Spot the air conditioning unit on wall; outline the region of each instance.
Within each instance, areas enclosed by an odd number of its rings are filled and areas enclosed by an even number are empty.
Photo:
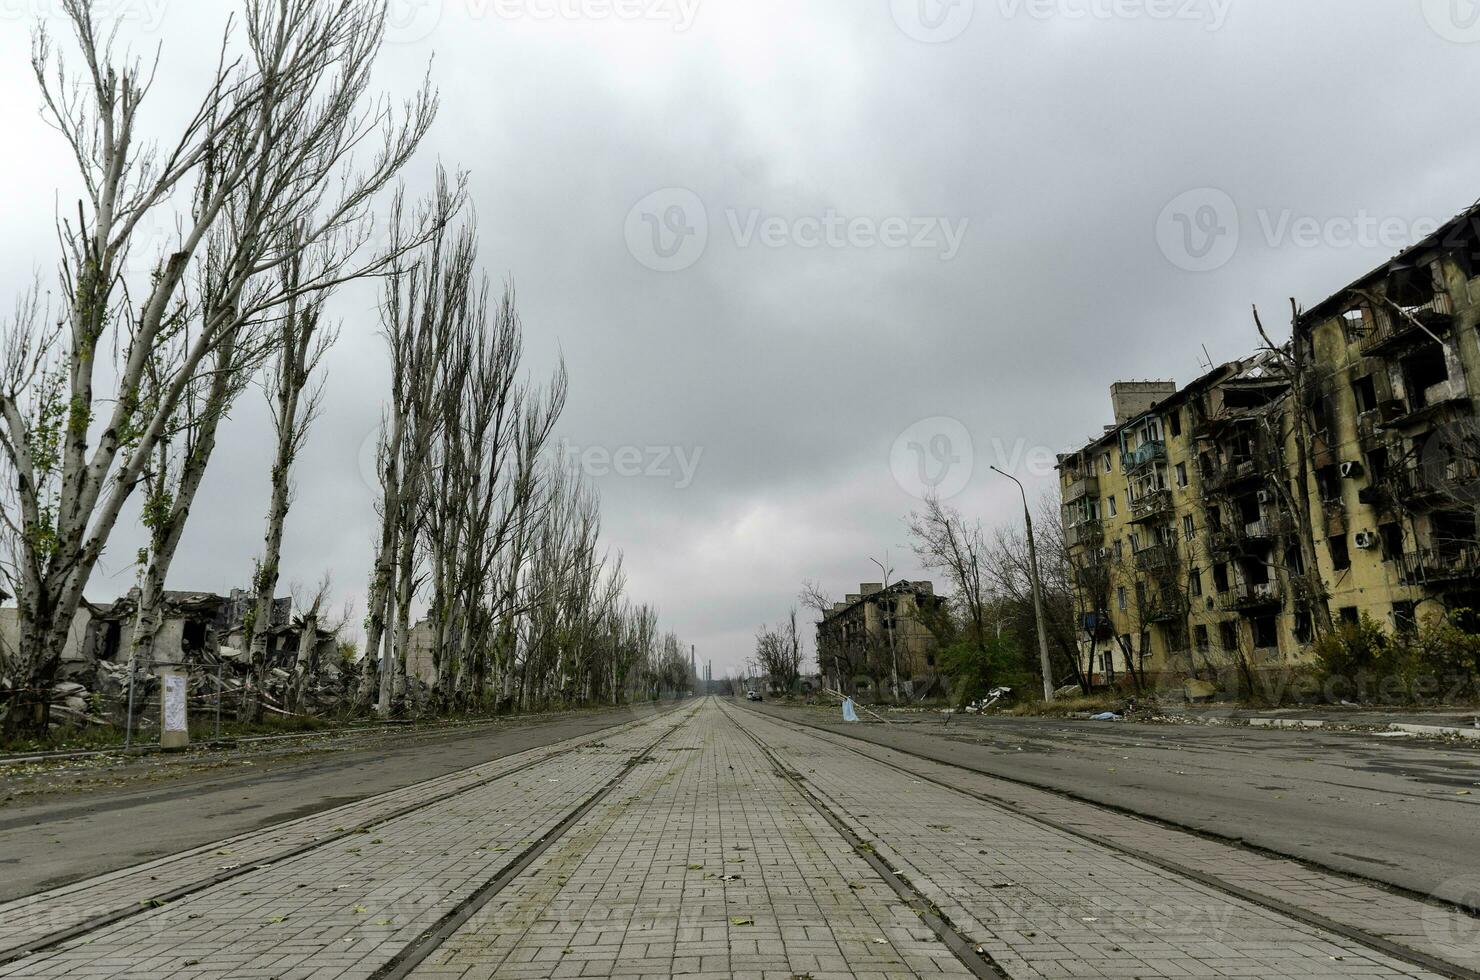
[[[1340,463],[1340,474],[1342,478],[1347,479],[1360,478],[1363,474],[1363,467],[1361,463],[1357,461],[1348,461]]]
[[[1371,531],[1357,531],[1354,536],[1354,544],[1358,549],[1367,550],[1374,548],[1377,544],[1377,535]]]

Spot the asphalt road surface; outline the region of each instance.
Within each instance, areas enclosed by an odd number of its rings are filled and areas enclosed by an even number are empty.
[[[783,707],[767,702],[752,708],[982,772],[1047,788],[1423,894],[1437,893],[1480,909],[1480,744],[1324,732],[1019,718],[961,717],[944,726],[938,718],[885,724],[875,721],[845,726],[840,711]]]
[[[331,807],[0,904],[0,977],[297,978],[455,978],[604,976],[905,977],[1480,977],[1480,921],[1460,910],[1023,785],[796,723],[787,716],[711,697],[510,753]],[[4,844],[22,869],[33,860],[47,832],[41,826]],[[130,836],[126,812],[114,833]]]

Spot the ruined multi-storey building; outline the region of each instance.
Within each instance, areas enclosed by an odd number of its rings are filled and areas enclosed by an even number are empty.
[[[1059,458],[1066,541],[1080,608],[1083,656],[1101,682],[1131,670],[1161,677],[1228,668],[1257,669],[1308,662],[1313,635],[1327,623],[1372,618],[1396,633],[1412,630],[1419,620],[1459,609],[1480,609],[1480,547],[1476,540],[1476,505],[1480,498],[1480,435],[1476,410],[1480,387],[1480,210],[1476,208],[1299,317],[1291,344],[1218,367],[1182,389],[1166,382],[1121,383],[1111,387],[1116,422],[1083,449]]]
[[[819,667],[829,688],[856,693],[878,685],[885,690],[896,662],[902,687],[912,679],[936,674],[936,640],[927,623],[941,601],[928,581],[901,581],[885,587],[883,583],[861,583],[859,591],[836,603],[817,625],[817,644]]]

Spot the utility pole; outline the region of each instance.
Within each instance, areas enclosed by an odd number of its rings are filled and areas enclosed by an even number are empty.
[[[894,701],[899,702],[899,683],[897,649],[895,643],[894,630],[886,623],[885,629],[888,637],[891,655],[892,667],[892,692]],[[886,568],[884,563],[880,562],[876,559],[869,559],[880,568],[884,579],[884,593],[887,598],[889,586],[889,578],[892,573],[892,568]]]
[[[1031,513],[1023,484],[1015,477],[994,466],[989,466],[991,470],[1013,481],[1018,487],[1022,496],[1029,553],[1030,574],[1039,647],[1044,701],[1054,701],[1054,690],[1043,606],[1042,591]]]

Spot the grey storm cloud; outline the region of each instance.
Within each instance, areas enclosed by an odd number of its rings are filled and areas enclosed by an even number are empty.
[[[605,540],[624,553],[631,588],[721,672],[745,661],[756,626],[783,617],[807,577],[840,594],[873,577],[886,551],[899,576],[919,577],[903,525],[922,487],[949,470],[954,504],[992,524],[1017,519],[1017,490],[986,468],[999,464],[1051,492],[1050,454],[1083,442],[1108,419],[1107,385],[1118,378],[1192,378],[1205,356],[1225,360],[1253,347],[1251,303],[1279,322],[1291,295],[1311,304],[1480,196],[1469,96],[1480,77],[1480,15],[1447,0],[606,0],[395,0],[378,85],[407,94],[428,68],[442,95],[441,117],[406,179],[414,192],[440,163],[468,169],[486,270],[517,285],[532,376],[546,375],[564,357],[572,395],[558,435],[602,493]],[[335,298],[343,335],[329,361],[328,400],[298,472],[284,578],[312,582],[328,569],[346,598],[364,593],[374,514],[365,461],[388,379],[371,287]],[[3,294],[13,298],[36,276],[54,282],[54,218],[78,192],[63,146],[42,123],[28,62],[30,25],[56,15],[54,0],[0,1],[0,109],[11,152],[0,156]],[[169,584],[221,590],[248,581],[267,498],[267,422],[260,396],[248,393],[234,413]],[[163,126],[179,115],[232,5],[171,0],[109,0],[135,51],[162,56],[150,116]],[[99,599],[127,589],[137,532],[121,532],[88,592]]]

